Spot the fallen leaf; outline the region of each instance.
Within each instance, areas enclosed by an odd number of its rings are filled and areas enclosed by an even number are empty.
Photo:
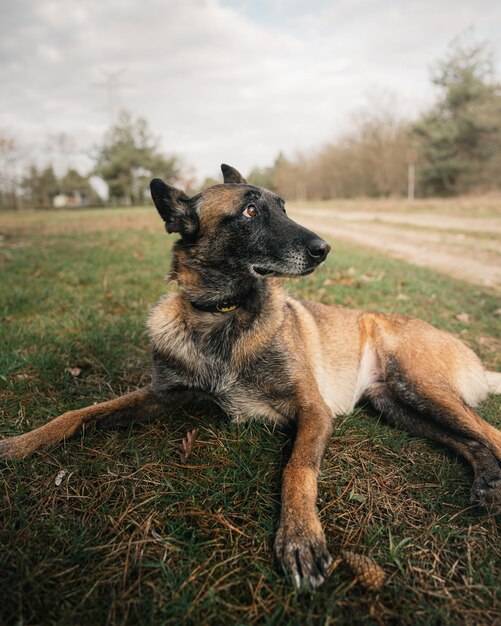
[[[409,300],[409,296],[406,295],[402,293],[399,293],[397,296],[397,300],[406,301],[404,300]]]
[[[144,259],[144,254],[142,253],[137,251],[133,251],[133,252],[132,256],[136,259]]]
[[[60,486],[63,480],[67,473],[67,471],[65,470],[61,470],[57,475],[55,480],[55,484],[56,486]]]
[[[194,430],[188,431],[186,435],[179,446],[179,455],[181,463],[185,464],[190,456],[192,449],[198,437],[199,429],[195,428]]]
[[[362,494],[358,494],[352,489],[349,494],[349,500],[352,500],[357,502],[364,503],[366,500],[366,496]]]
[[[360,276],[360,280],[366,282],[379,282],[383,279],[385,275],[385,271],[382,271],[375,275],[363,274]]]
[[[21,381],[22,380],[33,380],[36,378],[32,375],[31,375],[24,373],[19,373],[15,375],[15,377],[16,379]]]
[[[470,315],[467,313],[464,312],[460,313],[455,316],[456,320],[457,320],[464,323],[468,323],[470,320]]]
[[[501,308],[499,308],[494,311],[494,315],[501,315]]]
[[[81,373],[81,368],[77,367],[71,367],[66,370],[74,377],[78,377]]]

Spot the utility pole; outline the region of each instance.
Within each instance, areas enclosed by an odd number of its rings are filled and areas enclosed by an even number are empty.
[[[407,199],[412,202],[415,198],[415,163],[409,161],[408,166],[408,188]]]
[[[107,92],[108,110],[110,121],[110,125],[112,125],[116,122],[121,106],[119,95],[119,89],[122,85],[120,81],[120,77],[125,72],[124,68],[116,71],[110,71],[102,70],[105,76],[105,81],[100,85],[105,87]]]

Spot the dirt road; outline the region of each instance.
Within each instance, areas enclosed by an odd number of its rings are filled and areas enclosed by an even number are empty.
[[[454,277],[501,290],[501,217],[467,217],[433,213],[413,213],[357,211],[338,211],[334,208],[308,208],[294,207],[290,213],[292,217],[310,228],[330,237],[373,248],[395,258],[401,259],[417,265],[432,268]]]

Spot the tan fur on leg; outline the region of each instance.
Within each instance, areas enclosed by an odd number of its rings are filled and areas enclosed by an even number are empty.
[[[153,393],[149,385],[112,400],[94,405],[81,409],[69,411],[53,419],[46,424],[30,432],[0,441],[0,459],[7,460],[21,459],[30,455],[38,449],[49,446],[72,436],[85,424],[102,420],[131,421],[155,417],[162,414],[166,409],[171,410],[189,399],[185,392],[175,392],[164,399]]]

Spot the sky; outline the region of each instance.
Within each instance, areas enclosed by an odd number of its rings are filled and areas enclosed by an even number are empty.
[[[121,107],[146,118],[163,151],[179,156],[187,168],[193,166],[198,179],[218,175],[220,162],[230,163],[246,174],[253,166],[270,166],[280,150],[289,155],[311,152],[347,132],[358,109],[374,106],[386,92],[395,94],[401,115],[416,115],[432,103],[436,95],[430,81],[430,65],[445,55],[452,39],[471,28],[476,39],[490,41],[498,68],[501,63],[501,1],[491,0],[251,0],[0,0],[0,132],[16,139],[23,148],[25,158],[41,163],[54,160],[57,167],[75,166],[83,172],[91,167],[90,155]],[[62,152],[49,148],[48,137],[64,133],[73,139]]]

